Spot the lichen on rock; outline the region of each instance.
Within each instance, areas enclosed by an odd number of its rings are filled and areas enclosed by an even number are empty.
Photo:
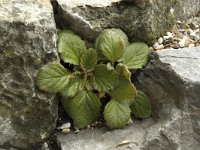
[[[1,36],[0,43],[0,121],[0,148],[18,148],[27,149],[31,148],[33,144],[41,142],[48,137],[55,127],[57,115],[57,102],[54,94],[45,94],[37,89],[35,83],[35,77],[38,69],[45,64],[50,61],[57,59],[56,43],[57,37],[56,32],[56,28],[53,16],[53,9],[48,1],[11,0],[0,7],[0,32]]]
[[[196,4],[196,3],[200,4],[200,0],[196,0],[194,4],[193,1],[189,6],[182,2],[183,1],[177,0],[176,2],[172,0],[171,1],[155,0],[118,0],[114,1],[110,0],[100,1],[97,0],[93,1],[87,1],[83,0],[81,1],[77,1],[57,0],[58,4],[58,13],[61,20],[61,23],[64,28],[70,28],[78,34],[87,39],[94,40],[103,29],[110,28],[119,28],[123,30],[128,35],[131,40],[141,40],[146,42],[151,45],[157,38],[161,36],[172,27],[176,19],[185,19],[189,17],[198,13],[199,9]],[[185,11],[186,7],[190,7],[187,9],[190,11]]]

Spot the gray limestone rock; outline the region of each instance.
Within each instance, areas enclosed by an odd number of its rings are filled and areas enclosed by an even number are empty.
[[[180,125],[184,128],[191,128],[190,131],[183,133],[191,134],[193,138],[200,144],[200,111],[200,93],[197,91],[200,91],[200,55],[200,47],[192,47],[194,48],[172,49],[168,49],[160,51],[156,54],[152,54],[150,58],[149,64],[139,74],[134,80],[138,88],[144,91],[148,96],[151,102],[153,108],[152,109],[154,112],[152,116],[158,120],[167,120],[172,113],[173,106],[174,107],[181,112],[181,117],[187,120],[183,120]],[[185,127],[183,127],[185,123]]]
[[[133,121],[133,124],[122,129],[110,131],[106,128],[96,129],[89,129],[81,131],[77,134],[71,133],[67,135],[59,134],[57,140],[62,149],[75,150],[91,150],[89,149],[98,150],[113,150],[117,149],[122,150],[193,150],[199,150],[200,146],[200,91],[200,47],[195,47],[193,48],[174,49],[162,50],[157,53],[153,53],[150,55],[149,62],[145,68],[137,72],[133,78],[133,82],[136,84],[137,88],[145,92],[149,99],[152,105],[153,114],[151,119],[139,121]],[[123,140],[125,144],[122,144]]]
[[[58,4],[59,19],[62,24],[63,28],[70,28],[78,34],[87,39],[94,40],[103,29],[108,28],[119,28],[123,30],[128,36],[132,40],[141,40],[151,44],[155,41],[155,39],[163,35],[167,31],[171,28],[174,23],[175,19],[183,19],[187,18],[196,14],[200,11],[200,0],[192,0],[192,2],[185,0],[182,3],[182,0],[118,0],[57,0]]]
[[[191,17],[194,17],[196,14],[200,12],[200,0],[173,0],[175,4],[174,7],[175,11],[174,15],[175,13],[176,18],[183,20],[183,19],[187,19]]]
[[[31,149],[35,143],[41,142],[48,137],[55,127],[55,124],[57,116],[57,102],[54,94],[47,94],[40,91],[36,88],[35,81],[35,77],[38,69],[48,62],[58,58],[56,48],[56,39],[57,41],[56,29],[54,20],[52,7],[49,0],[10,0],[0,4],[0,36],[1,34],[0,43],[0,149]]]

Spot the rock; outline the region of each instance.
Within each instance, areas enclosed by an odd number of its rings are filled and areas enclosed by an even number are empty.
[[[58,135],[57,142],[61,149],[62,150],[92,150],[90,149],[97,150],[101,150],[108,149],[112,150],[116,149],[123,150],[164,150],[168,149],[170,150],[183,149],[198,150],[200,144],[189,134],[192,130],[190,124],[188,117],[182,118],[181,111],[176,110],[172,110],[171,115],[171,120],[162,121],[156,122],[151,119],[145,120],[141,122],[135,121],[133,124],[122,129],[114,130],[109,130],[105,127],[98,129],[99,128],[92,129],[94,130],[89,129],[81,130],[78,134],[72,133],[67,134],[67,135],[59,133]],[[181,127],[182,124],[183,130]]]
[[[49,150],[49,147],[47,143],[45,141],[44,144],[43,144],[41,149],[44,150]]]
[[[200,64],[200,47],[194,47],[196,48],[170,49],[164,50],[153,53],[150,56],[148,65],[133,78],[133,80],[137,87],[145,92],[149,98],[152,105],[153,115],[152,113],[152,118],[140,121],[133,120],[133,124],[125,127],[126,128],[115,130],[109,130],[105,127],[99,129],[95,128],[93,130],[89,129],[81,130],[79,134],[71,133],[67,135],[59,133],[56,141],[62,150],[68,149],[69,150],[90,150],[92,149],[97,150],[108,149],[115,150],[113,149],[126,150],[198,150],[200,146],[200,101],[199,96],[200,98],[200,66],[196,64]]]
[[[191,29],[194,30],[198,28],[198,26],[197,25],[193,23],[190,23],[188,24]]]
[[[182,18],[186,13],[189,15],[186,17],[197,14],[200,8],[196,5],[200,3],[200,0],[195,0],[197,3],[190,3],[190,5],[185,5],[185,3],[182,3],[182,0],[173,0],[166,2],[162,0],[127,0],[80,0],[76,1],[70,0],[57,0],[58,4],[58,9],[59,15],[61,22],[63,28],[69,28],[84,38],[91,40],[95,39],[103,29],[108,28],[119,28],[123,30],[127,34],[131,41],[136,40],[141,40],[146,42],[149,44],[153,44],[158,37],[162,36],[167,31],[173,27],[174,21],[178,18]],[[187,7],[190,11],[188,12],[183,12],[178,15],[174,14]],[[195,11],[192,9],[189,8],[196,8]]]
[[[163,40],[164,41],[162,37],[161,36],[158,40],[159,45],[160,44],[163,44]]]
[[[170,47],[176,49],[180,48],[180,45],[177,43],[173,43],[173,45],[172,43]]]
[[[176,1],[172,0],[174,1],[174,15],[175,15],[177,19],[184,20],[189,19],[187,18],[193,17],[197,14],[199,13],[200,9],[200,0],[174,0]]]
[[[158,46],[154,49],[156,50],[160,50],[164,49],[164,48],[163,44],[162,44]]]
[[[55,11],[57,8],[57,1],[55,0],[50,0],[52,5]]]
[[[191,47],[193,48],[172,49],[168,49],[160,51],[151,55],[149,63],[142,72],[139,73],[138,77],[134,79],[137,87],[146,93],[150,100],[152,105],[153,116],[159,120],[167,120],[173,112],[172,110],[174,110],[181,113],[179,117],[183,121],[175,123],[181,125],[185,124],[183,128],[189,131],[182,131],[182,129],[173,127],[173,124],[171,127],[178,130],[180,129],[181,133],[187,134],[185,138],[192,139],[186,142],[190,145],[192,144],[189,142],[194,140],[198,143],[195,144],[200,144],[200,111],[199,113],[200,107],[200,93],[198,92],[200,89],[200,66],[198,65],[200,62],[200,47]],[[193,148],[194,150],[199,148]],[[177,117],[174,113],[175,117]],[[182,149],[188,149],[184,148]]]
[[[47,138],[55,128],[57,115],[57,102],[54,94],[47,94],[37,89],[35,83],[35,77],[38,69],[48,62],[58,58],[56,48],[56,39],[57,41],[56,29],[53,16],[53,11],[49,1],[45,0],[29,1],[31,0],[10,0],[5,2],[2,6],[0,3],[0,36],[1,34],[0,42],[0,149],[32,149],[34,145],[43,141]]]
[[[62,133],[67,134],[71,131],[70,130],[69,128],[64,128],[63,130],[62,128]]]
[[[181,39],[179,43],[179,44],[181,48],[185,47],[186,40],[185,39]]]
[[[166,49],[170,48],[171,44],[170,42],[169,44],[165,44],[164,47],[164,49]]]
[[[147,120],[143,123],[138,122],[130,126],[125,127],[124,129],[120,129],[111,131],[104,127],[102,128],[89,129],[81,130],[78,134],[72,133],[66,134],[68,135],[60,134],[59,133],[58,137],[57,141],[60,146],[62,150],[68,149],[69,150],[92,150],[90,149],[97,150],[114,149],[116,148],[120,150],[128,149],[129,144],[134,144],[133,148],[134,150],[138,150],[137,147],[141,147],[140,142],[144,139],[145,133],[145,128],[147,128],[152,125],[154,121],[150,119],[151,120]],[[130,142],[126,144],[120,144],[124,141],[128,141]]]
[[[158,41],[157,43],[156,41],[153,45],[153,48],[156,49],[159,45]]]
[[[58,127],[57,128],[58,130],[62,129],[60,130],[64,129],[69,128],[71,127],[71,123],[70,122],[66,122],[68,123],[65,123]]]
[[[172,38],[173,38],[173,33],[169,32],[166,32],[166,35]]]
[[[189,47],[195,47],[195,44],[192,43],[187,46]]]
[[[165,40],[168,40],[173,39],[173,36],[163,36],[164,41]]]

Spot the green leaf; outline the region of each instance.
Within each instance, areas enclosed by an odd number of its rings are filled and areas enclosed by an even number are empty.
[[[60,54],[61,59],[65,62],[68,63],[75,64],[73,65],[78,65],[80,63],[80,59],[83,53],[86,49],[84,41],[81,40],[80,37],[79,37],[71,32],[67,31],[63,30],[65,31],[59,32],[58,37],[58,50]]]
[[[130,82],[131,81],[127,79],[121,76],[120,75],[119,82],[118,86],[114,88],[114,89],[109,92],[110,95],[113,99],[121,101],[126,100],[130,100],[134,99],[134,98],[136,95],[136,89],[134,85]]]
[[[79,76],[81,75],[75,74],[73,76],[72,74],[69,82],[66,86],[60,93],[62,96],[67,97],[72,97],[76,95],[76,94],[84,89],[84,83],[85,85],[84,80]]]
[[[93,93],[89,91],[82,91],[72,99],[63,98],[62,100],[62,104],[65,110],[68,114],[73,120],[75,127],[82,128],[84,128],[92,123],[96,120],[97,120],[100,112],[101,106],[100,99]]]
[[[96,50],[92,49],[89,49],[85,51],[81,58],[81,67],[85,70],[89,70],[89,71],[93,69],[95,66],[97,62],[97,54]]]
[[[101,34],[96,38],[95,45],[95,49],[97,52],[97,60],[100,61],[108,61],[108,59],[104,56],[99,48],[99,46],[100,40],[103,34]]]
[[[123,53],[125,49],[125,46],[123,41],[121,37],[111,29],[110,30],[106,30],[102,32],[97,40],[95,46],[96,44],[97,49],[99,49],[103,55],[113,63],[119,59]]]
[[[68,115],[70,118],[72,115],[70,110],[70,106],[72,99],[71,97],[61,96],[61,100],[60,98],[61,102],[60,100],[62,106],[64,110]]]
[[[95,69],[93,71],[93,78],[92,76],[91,81],[93,84],[95,89],[99,91],[100,92],[104,92],[110,89],[112,89],[119,84],[119,77],[118,73],[114,70],[108,70],[106,65],[100,64],[102,65],[97,65]]]
[[[137,117],[142,118],[148,118],[151,114],[151,106],[149,101],[147,97],[143,92],[138,90],[137,92],[137,96],[135,97],[134,101],[131,106],[130,108],[131,108],[132,113],[136,115]]]
[[[117,72],[122,76],[127,79],[130,80],[131,76],[131,72],[128,70],[127,66],[121,63],[119,63],[116,67]]]
[[[124,64],[129,68],[127,69],[136,69],[141,68],[147,63],[149,52],[148,47],[145,43],[139,42],[135,43],[134,43],[127,47],[124,54],[122,59]]]
[[[113,99],[112,100],[108,102],[105,108],[104,113],[104,118],[106,121],[107,126],[112,129],[119,128],[120,128],[124,127],[129,120],[130,118],[130,114],[131,112],[129,107],[126,103],[122,103]]]
[[[51,62],[44,66],[40,69],[39,70],[36,79],[36,83],[39,89],[49,92],[55,93],[60,91],[68,84],[70,76],[68,72],[63,66],[56,62]]]
[[[114,29],[108,29],[113,31],[118,35],[119,35],[122,40],[123,40],[123,41],[126,48],[129,44],[127,35],[122,31],[123,30],[112,28]]]

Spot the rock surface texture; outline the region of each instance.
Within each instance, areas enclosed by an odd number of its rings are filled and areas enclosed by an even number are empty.
[[[124,150],[169,150],[199,150],[200,146],[200,77],[200,47],[192,47],[194,48],[172,49],[168,49],[160,51],[151,54],[148,65],[143,70],[138,72],[136,77],[132,78],[139,89],[145,92],[149,98],[153,108],[152,119],[144,120],[141,122],[135,121],[132,125],[119,130],[110,131],[105,128],[91,130],[91,129],[84,130],[77,134],[71,133],[67,135],[60,134],[58,137],[58,143],[63,150],[67,149],[72,150],[92,150],[90,149],[99,150],[115,149]]]
[[[141,40],[146,42],[150,44],[157,38],[163,35],[167,30],[171,29],[172,25],[174,24],[176,19],[185,19],[193,15],[197,14],[200,10],[200,0],[192,0],[192,2],[185,0],[184,1],[180,0],[117,0],[57,0],[58,4],[58,11],[63,28],[69,28],[79,34],[84,38],[94,40],[101,31],[106,28],[119,28],[123,30],[128,35],[131,40]]]
[[[38,69],[49,61],[57,58],[56,43],[57,38],[52,6],[50,5],[50,1],[46,0],[10,0],[0,4],[0,36],[1,34],[0,43],[0,149],[30,149],[35,146],[31,145],[42,141],[49,136],[49,135],[55,127],[55,123],[57,116],[57,104],[54,94],[46,94],[38,90],[35,85],[35,77]]]
[[[137,87],[144,91],[148,96],[153,106],[152,110],[154,111],[153,115],[158,121],[163,120],[167,120],[170,122],[166,124],[169,130],[164,132],[166,137],[170,138],[177,144],[178,148],[185,149],[199,149],[200,145],[200,93],[197,91],[200,91],[200,51],[200,47],[190,47],[192,48],[174,49],[168,49],[159,51],[157,55],[153,54],[151,55],[149,64],[145,68],[139,75],[135,80],[138,86]],[[178,119],[172,124],[171,120],[174,120],[174,117]]]

